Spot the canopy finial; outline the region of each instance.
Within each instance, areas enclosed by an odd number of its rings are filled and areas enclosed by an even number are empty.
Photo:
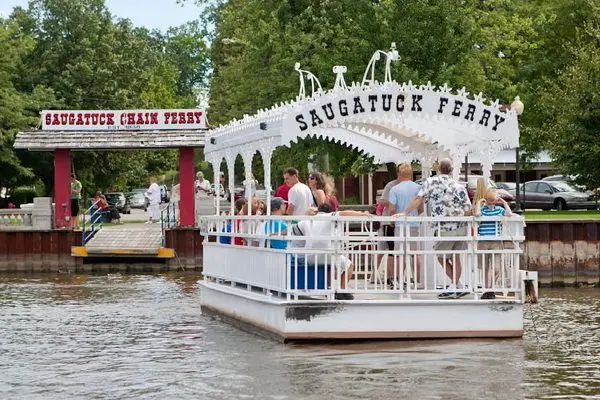
[[[389,51],[387,52],[380,50],[375,51],[368,64],[364,74],[362,82],[362,86],[367,86],[376,83],[375,76],[374,78],[375,70],[375,64],[383,54],[386,58],[385,73],[384,82],[387,83],[392,82],[391,73],[391,62],[395,61],[400,59],[399,53],[396,49],[396,43],[392,42],[391,46]],[[370,72],[370,79],[367,78]]]

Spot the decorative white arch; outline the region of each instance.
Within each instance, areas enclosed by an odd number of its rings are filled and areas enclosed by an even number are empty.
[[[257,151],[262,155],[265,167],[265,188],[270,196],[270,164],[272,152],[279,146],[288,146],[299,139],[314,136],[362,150],[380,163],[406,161],[407,154],[421,161],[424,171],[429,171],[434,161],[442,157],[450,157],[457,164],[468,154],[476,154],[480,156],[484,173],[489,176],[493,160],[500,150],[517,147],[519,142],[519,129],[516,111],[501,106],[498,101],[486,102],[481,93],[471,97],[464,87],[454,91],[445,84],[436,88],[429,82],[425,85],[416,86],[411,82],[401,84],[391,80],[388,61],[398,59],[394,49],[391,53],[377,51],[366,70],[372,69],[376,54],[387,54],[385,83],[367,80],[362,84],[354,83],[350,86],[338,83],[330,91],[314,90],[311,97],[305,97],[303,89],[295,101],[285,102],[228,124],[211,131],[207,137],[205,151],[207,161],[218,166],[223,158],[230,164],[239,153],[246,159]],[[334,71],[337,75],[336,82],[343,82],[344,66],[335,66]],[[297,64],[296,69],[301,75],[308,72],[299,69]]]

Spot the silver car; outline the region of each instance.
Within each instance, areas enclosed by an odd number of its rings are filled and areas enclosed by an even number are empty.
[[[581,191],[567,182],[557,181],[529,181],[524,184],[520,194],[522,208],[533,208],[547,210],[554,209],[558,210],[577,209],[587,209],[592,210],[597,209],[598,204],[595,200],[593,195]]]

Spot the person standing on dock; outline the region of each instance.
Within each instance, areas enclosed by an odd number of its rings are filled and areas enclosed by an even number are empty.
[[[145,194],[149,201],[148,210],[148,220],[145,224],[152,224],[154,218],[160,221],[160,211],[161,193],[160,188],[156,182],[156,178],[152,177],[150,179],[150,184],[149,188]]]
[[[308,186],[299,180],[299,174],[298,170],[290,166],[289,168],[285,169],[283,176],[286,183],[290,188],[288,195],[288,215],[305,215],[311,206],[317,206],[314,202],[312,192]]]
[[[418,194],[408,206],[401,212],[393,216],[397,218],[410,214],[425,202],[429,204],[433,217],[455,217],[464,216],[471,208],[471,203],[466,188],[450,176],[453,168],[451,160],[446,158],[441,160],[439,164],[439,174],[428,178],[424,183]],[[467,249],[466,240],[458,240],[439,241],[435,243],[434,249],[438,251],[448,251],[450,254],[439,254],[438,259],[441,265],[445,267],[446,274],[452,283],[448,288],[447,292],[442,293],[437,297],[450,299],[462,297],[468,293],[460,281],[462,273],[462,266],[460,256],[453,252]],[[436,235],[442,237],[462,237],[467,236],[467,228],[465,222],[436,222]]]
[[[209,180],[205,179],[204,175],[202,171],[198,171],[196,175],[197,178],[195,182],[195,190],[196,198],[207,198],[211,191],[211,185]]]
[[[70,226],[74,228],[78,228],[79,214],[79,208],[80,210],[79,204],[81,200],[81,196],[82,184],[76,178],[75,173],[71,173],[71,217]]]

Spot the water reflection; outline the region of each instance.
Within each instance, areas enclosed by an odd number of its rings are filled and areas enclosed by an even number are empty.
[[[167,272],[162,275],[163,278],[173,282],[177,284],[180,290],[184,293],[189,294],[193,294],[199,290],[198,281],[203,278],[196,273],[188,272],[189,273],[175,272]]]
[[[524,339],[500,340],[397,341],[342,344],[284,345],[256,337],[200,313],[197,274],[169,274],[146,276],[113,274],[108,276],[58,275],[0,276],[0,398],[72,398],[136,398],[219,399],[231,398],[306,399],[421,398],[426,399],[469,398],[509,399],[528,398],[593,398],[599,393],[600,299],[599,290],[542,290],[540,304],[533,306],[535,329],[528,307],[526,311],[526,333]]]

